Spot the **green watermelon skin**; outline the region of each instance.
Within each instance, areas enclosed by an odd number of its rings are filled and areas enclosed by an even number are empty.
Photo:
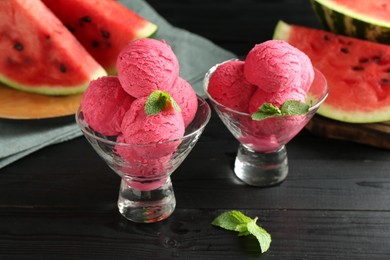
[[[121,50],[126,46],[128,42],[140,38],[153,37],[157,30],[157,26],[116,1],[110,0],[42,0],[46,5],[62,22],[72,33],[91,55],[107,70],[109,74],[116,74],[116,59]]]
[[[0,81],[9,86],[23,91],[51,95],[66,95],[84,92],[91,80],[106,74],[105,70],[99,65],[67,30],[62,24],[46,7],[41,1],[33,0],[13,0],[11,1],[0,1]]]
[[[310,0],[313,9],[317,17],[325,30],[331,31],[335,33],[358,38],[386,44],[390,44],[390,13],[389,11],[386,18],[378,19],[375,14],[375,10],[371,10],[366,6],[362,7],[362,9],[366,8],[366,10],[357,9],[353,10],[348,7],[348,5],[342,5],[337,2],[350,2],[352,1],[328,0]],[[377,4],[379,9],[381,4],[386,5],[386,1],[380,0],[371,0],[373,4]],[[354,0],[353,3],[355,7],[360,7],[359,1]],[[383,5],[383,8],[390,8],[389,2],[387,7]]]
[[[327,31],[310,28],[294,25],[289,25],[280,21],[276,27],[274,35],[274,39],[278,39],[285,40],[305,53],[310,57],[312,64],[324,74],[327,80],[329,88],[329,95],[316,113],[335,120],[352,123],[369,123],[386,121],[390,120],[390,46],[368,41],[345,36],[337,35]]]

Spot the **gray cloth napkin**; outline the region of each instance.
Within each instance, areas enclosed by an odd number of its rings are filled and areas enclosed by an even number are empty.
[[[217,63],[235,57],[235,55],[217,46],[210,41],[197,35],[171,25],[143,0],[122,0],[121,3],[150,21],[158,25],[159,29],[156,38],[163,39],[170,45],[177,56],[180,64],[180,75],[190,83],[199,95],[205,96],[202,85],[203,78],[208,69]],[[28,121],[24,122],[7,120],[5,121],[0,121],[0,168],[5,166],[46,146],[66,141],[78,137],[81,133],[74,121],[63,124],[46,124],[42,123],[38,124]]]

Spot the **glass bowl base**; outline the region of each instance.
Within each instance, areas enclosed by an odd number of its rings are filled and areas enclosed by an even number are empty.
[[[160,221],[170,216],[174,211],[176,204],[174,193],[170,177],[168,177],[166,182],[161,186],[153,190],[144,191],[135,189],[128,186],[122,178],[118,201],[118,207],[119,211],[125,218],[134,222],[143,223],[151,223]]]
[[[277,152],[262,153],[254,151],[240,144],[235,161],[234,170],[236,176],[245,183],[252,186],[263,187],[267,187],[276,185],[284,181],[288,174],[288,167],[287,152],[285,146],[282,146]]]

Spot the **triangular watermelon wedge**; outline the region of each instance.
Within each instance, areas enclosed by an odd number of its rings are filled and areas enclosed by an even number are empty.
[[[11,1],[0,1],[0,81],[13,88],[36,93],[52,95],[63,95],[83,92],[91,80],[106,74],[105,70],[100,66],[74,37],[41,1],[35,0],[13,0]]]
[[[329,95],[319,109],[318,114],[333,119],[345,122],[356,123],[369,123],[386,121],[390,120],[390,46],[350,37],[337,35],[327,31],[310,28],[294,25],[290,25],[280,21],[275,28],[274,39],[279,39],[284,40],[306,53],[310,58],[314,66],[318,69],[323,72],[328,82],[329,90]]]
[[[127,44],[130,41],[141,38],[151,37],[157,32],[157,26],[137,14],[120,3],[113,0],[42,0],[47,6],[62,22],[73,34],[92,56],[111,74],[116,74],[116,60],[119,53]]]

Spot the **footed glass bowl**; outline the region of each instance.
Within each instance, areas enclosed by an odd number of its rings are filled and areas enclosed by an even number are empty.
[[[76,114],[76,121],[81,130],[86,138],[98,154],[108,165],[111,169],[121,177],[121,182],[118,201],[118,207],[121,214],[126,218],[132,221],[142,223],[147,223],[156,222],[164,219],[171,215],[175,208],[176,202],[170,176],[185,159],[197,142],[209,120],[211,115],[211,111],[209,106],[203,98],[198,97],[198,109],[194,119],[186,128],[185,135],[181,138],[164,142],[145,144],[129,144],[120,142],[120,137],[114,136],[105,136],[98,133],[91,129],[85,121],[83,113],[80,108]]]
[[[245,183],[254,186],[265,187],[275,185],[282,182],[288,176],[288,167],[287,152],[285,146],[292,138],[296,136],[309,121],[326,98],[328,94],[328,88],[326,80],[322,73],[315,69],[315,77],[307,96],[306,102],[310,107],[309,111],[305,115],[272,117],[259,121],[253,120],[250,114],[237,111],[223,105],[212,98],[207,91],[210,77],[220,64],[217,64],[206,73],[203,84],[205,90],[216,112],[222,121],[233,135],[240,143],[235,161],[234,170],[236,176]]]

